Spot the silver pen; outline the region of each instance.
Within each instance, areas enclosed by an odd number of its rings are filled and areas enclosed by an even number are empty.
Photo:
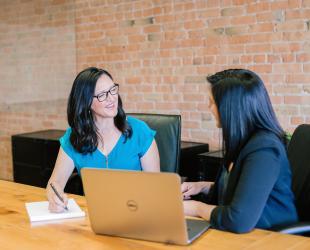
[[[65,203],[64,202],[64,199],[63,198],[58,192],[52,183],[50,183],[50,185],[52,189],[61,202]],[[68,210],[68,207],[66,206],[64,206],[65,210]]]

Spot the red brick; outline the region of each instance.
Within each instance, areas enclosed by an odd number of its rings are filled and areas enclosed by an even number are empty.
[[[264,12],[262,13],[258,13],[256,16],[257,22],[261,23],[262,22],[272,22],[279,21],[276,19],[279,19],[279,13],[277,17],[276,13],[277,14],[276,12]],[[281,18],[281,15],[280,16]]]
[[[146,41],[146,36],[144,35],[129,35],[128,38],[128,42],[131,43],[135,44],[136,43],[140,43]]]
[[[302,72],[302,66],[299,64],[273,64],[273,71],[279,73],[292,73],[297,74],[301,72]]]
[[[183,47],[202,47],[204,45],[204,41],[203,40],[191,39],[185,39],[180,41],[180,45]]]
[[[310,7],[310,0],[303,0],[302,3],[302,7],[307,8],[305,7]]]
[[[131,84],[136,84],[141,83],[141,78],[139,77],[128,77],[130,78],[126,78],[125,81],[126,83]]]
[[[249,30],[249,31],[253,33],[262,32],[274,32],[275,26],[274,24],[270,23],[258,23],[260,24],[256,24],[250,25]]]
[[[189,29],[197,29],[204,28],[206,25],[204,21],[200,20],[193,20],[195,21],[185,22],[184,24],[184,28],[188,30]]]
[[[190,23],[191,21],[195,22],[196,16],[196,12],[184,12],[180,13],[176,13],[175,16],[175,20],[183,20],[185,24],[186,23]]]
[[[160,43],[160,48],[163,49],[170,49],[177,48],[179,46],[179,42],[173,41],[163,41],[161,42]]]
[[[292,83],[292,84],[296,83],[300,84],[301,83],[310,83],[310,75],[308,71],[307,74],[301,73],[303,74],[297,74],[297,72],[293,72],[291,71],[289,72],[293,74],[291,74],[287,75],[287,79],[286,82],[288,83]]]
[[[267,2],[263,2],[250,4],[247,6],[247,12],[250,13],[257,13],[266,11],[270,10],[270,4],[268,0]]]
[[[265,63],[266,61],[266,56],[264,55],[254,55],[253,58],[255,63]]]
[[[267,53],[271,52],[272,46],[269,44],[255,44],[251,45],[246,45],[245,47],[245,51],[248,53],[259,53],[259,52],[263,53]]]
[[[253,63],[253,56],[251,55],[242,55],[240,58],[240,62],[243,63],[244,63],[248,64]]]
[[[155,18],[155,22],[156,24],[159,23],[164,23],[175,22],[176,20],[175,21],[175,16],[171,15],[166,15],[164,16],[157,16],[153,18]]]
[[[138,104],[137,102],[137,106],[138,110],[140,108],[144,110],[146,110],[146,112],[149,112],[151,110],[155,110],[155,103],[153,102],[139,102]]]
[[[143,28],[144,33],[153,33],[160,32],[161,30],[161,26],[159,25],[150,25]]]
[[[303,67],[303,72],[308,73],[310,72],[310,64],[304,64]]]
[[[211,17],[220,17],[221,13],[220,14],[220,10],[219,8],[215,8],[211,9],[208,8],[208,9],[199,10],[198,15],[199,18],[202,18],[207,19]]]
[[[178,110],[179,108],[177,103],[173,102],[156,102],[155,105],[155,109],[158,110]]]
[[[224,16],[242,16],[244,13],[244,8],[242,7],[232,7],[230,8],[223,8],[221,11],[221,15]]]
[[[193,129],[200,129],[200,124],[199,122],[189,121],[183,121],[182,124],[182,129],[184,126],[185,130],[186,128]]]
[[[184,93],[183,96],[183,100],[186,102],[201,102],[206,101],[206,95],[204,94],[188,94]]]
[[[282,95],[297,94],[302,92],[301,87],[297,85],[283,85],[284,81],[282,84],[274,85],[273,88],[273,93],[278,95]]]
[[[284,0],[280,1],[272,2],[270,4],[271,10],[274,10],[285,9],[289,7],[289,5],[288,1],[283,1]]]
[[[283,37],[281,33],[268,33],[262,32],[264,33],[257,33],[252,36],[252,43],[263,43],[272,42],[277,43],[283,39],[282,37]],[[276,45],[277,44],[273,45],[276,46]]]
[[[284,103],[287,104],[309,104],[310,102],[310,96],[284,96]]]
[[[280,63],[281,61],[281,56],[279,55],[268,55],[268,62],[271,63]]]
[[[166,40],[174,40],[185,39],[187,34],[185,32],[179,31],[168,31],[164,33],[164,36]]]
[[[286,10],[285,14],[286,20],[297,19],[302,19],[306,18],[310,16],[310,9],[307,9],[301,8],[299,9],[295,9],[289,10],[291,9]]]
[[[285,63],[291,63],[295,62],[295,55],[293,54],[283,54],[282,57],[282,61]]]
[[[237,16],[232,19],[231,22],[232,25],[244,25],[255,24],[256,22],[256,17],[253,15],[249,16],[245,16],[244,15],[240,16]]]
[[[308,53],[300,53],[302,54],[297,54],[296,57],[296,61],[299,62],[310,62],[310,54]],[[309,70],[308,74],[310,72]]]
[[[263,1],[239,0],[213,0],[177,1],[167,0],[145,1],[107,1],[93,0],[59,1],[55,5],[53,1],[35,5],[33,1],[22,1],[16,9],[16,1],[6,1],[1,5],[0,18],[4,24],[0,27],[2,50],[0,61],[1,74],[0,98],[2,102],[30,102],[32,91],[38,101],[53,98],[63,98],[57,109],[51,105],[45,106],[40,102],[29,107],[9,105],[12,113],[3,115],[4,107],[0,102],[0,125],[5,131],[0,136],[0,170],[0,177],[12,177],[11,159],[9,142],[11,133],[18,133],[27,130],[39,130],[50,126],[66,128],[66,99],[76,73],[88,66],[96,66],[106,68],[112,73],[116,81],[122,84],[121,93],[126,111],[174,113],[182,114],[182,120],[186,126],[182,132],[182,138],[195,141],[206,141],[214,148],[219,147],[218,142],[219,133],[208,109],[206,75],[231,67],[244,67],[257,72],[264,81],[282,125],[288,130],[293,130],[299,122],[310,122],[310,104],[308,98],[310,92],[309,33],[310,0],[285,0]]]
[[[283,99],[285,99],[281,96],[274,96],[270,95],[270,99],[273,106],[274,105],[283,104]]]
[[[296,21],[292,21],[284,23],[279,23],[275,26],[277,31],[304,31],[306,29],[306,25],[304,21],[302,20],[298,20]]]
[[[204,39],[205,37],[204,30],[192,30],[188,32],[188,35],[190,39]],[[187,35],[185,34],[184,34],[185,36]]]
[[[227,17],[222,17],[220,18],[212,19],[208,21],[208,27],[210,28],[223,27],[227,26],[231,26],[231,19]]]
[[[251,68],[254,72],[261,73],[271,73],[272,71],[272,65],[267,64],[265,65],[254,65],[249,67],[250,70]]]
[[[300,116],[295,116],[291,117],[291,124],[294,125],[299,125],[305,123],[305,118]]]

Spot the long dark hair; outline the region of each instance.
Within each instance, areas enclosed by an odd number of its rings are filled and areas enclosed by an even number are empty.
[[[106,75],[113,81],[111,74],[105,70],[91,67],[80,72],[75,79],[69,97],[67,109],[67,117],[69,125],[72,130],[70,137],[70,141],[75,150],[84,154],[94,152],[98,145],[98,139],[99,135],[98,130],[95,124],[91,109],[96,83],[100,76]],[[126,119],[126,115],[122,107],[122,102],[120,97],[118,94],[118,110],[117,114],[114,118],[114,125],[124,134],[126,139],[132,135],[132,130]]]
[[[242,148],[253,134],[259,130],[265,130],[273,133],[280,138],[283,143],[286,143],[286,136],[277,119],[268,94],[263,82],[259,76],[250,70],[240,69],[228,69],[207,77],[207,81],[211,83],[211,90],[214,100],[219,112],[219,117],[222,129],[224,158],[224,163],[226,167],[236,160]]]

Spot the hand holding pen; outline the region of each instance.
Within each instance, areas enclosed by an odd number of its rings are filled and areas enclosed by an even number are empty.
[[[68,200],[66,195],[62,192],[60,194],[60,189],[57,184],[50,182],[48,188],[48,195],[49,205],[49,209],[51,212],[55,212],[57,213],[65,211],[63,210],[68,210],[67,204]]]

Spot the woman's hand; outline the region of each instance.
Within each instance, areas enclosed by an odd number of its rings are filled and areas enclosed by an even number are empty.
[[[184,211],[185,216],[200,217],[204,219],[209,221],[211,216],[212,210],[217,207],[215,206],[206,204],[198,201],[191,200],[187,201],[183,201]]]
[[[60,147],[59,151],[53,172],[49,180],[46,188],[47,196],[49,203],[49,210],[52,212],[63,212],[66,206],[67,206],[68,200],[67,196],[65,195],[63,191],[67,181],[68,181],[69,177],[72,173],[74,168],[74,163],[72,159],[65,153],[61,147]],[[57,196],[53,190],[50,184],[51,182],[59,194],[63,199],[63,203]]]
[[[48,208],[50,212],[59,213],[64,212],[66,205],[67,207],[68,202],[68,198],[66,194],[65,194],[57,183],[58,182],[53,182],[53,185],[59,194],[63,199],[64,202],[61,201],[56,194],[49,183],[48,184],[46,189],[47,193],[47,197],[49,202],[49,206]]]
[[[188,199],[193,195],[194,195],[198,194],[202,192],[206,193],[208,192],[210,187],[212,183],[210,182],[185,182],[181,184],[181,190],[183,194],[184,199]]]
[[[198,208],[201,202],[196,201],[192,200],[187,200],[189,201],[183,201],[184,210],[184,214],[187,216],[198,217],[200,216],[198,211],[200,210]]]

